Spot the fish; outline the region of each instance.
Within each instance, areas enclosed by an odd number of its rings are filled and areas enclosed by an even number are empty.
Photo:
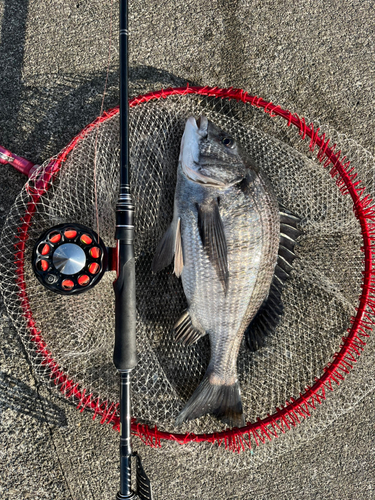
[[[279,256],[280,236],[280,207],[271,183],[265,174],[245,152],[244,148],[230,135],[203,115],[196,120],[194,116],[187,118],[181,142],[174,202],[173,220],[156,248],[152,264],[152,272],[159,272],[174,261],[174,273],[181,279],[188,306],[174,326],[175,340],[190,346],[208,333],[210,342],[210,360],[203,379],[177,417],[176,426],[207,414],[215,416],[230,427],[243,427],[245,422],[237,371],[237,359],[244,334],[259,310],[264,310],[272,285]]]

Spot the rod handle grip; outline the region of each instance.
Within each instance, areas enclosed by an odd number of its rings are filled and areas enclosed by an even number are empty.
[[[118,243],[118,267],[117,271],[118,275],[113,285],[115,294],[115,342],[113,360],[115,367],[119,370],[131,370],[137,365],[136,340],[136,302],[135,279],[135,265],[133,245],[127,244],[120,240]]]

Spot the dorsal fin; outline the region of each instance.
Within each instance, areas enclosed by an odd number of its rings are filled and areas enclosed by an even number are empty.
[[[293,262],[296,257],[294,251],[297,239],[303,233],[299,228],[300,218],[280,205],[280,243],[277,262],[268,297],[265,300],[245,332],[246,343],[251,351],[255,351],[264,346],[266,337],[275,331],[283,312],[283,306],[281,296],[283,288],[288,279],[293,268]]]

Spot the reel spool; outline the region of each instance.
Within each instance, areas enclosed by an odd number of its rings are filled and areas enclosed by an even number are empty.
[[[32,256],[32,267],[37,278],[44,287],[58,294],[69,295],[82,293],[94,287],[101,279],[107,269],[108,259],[108,252],[102,240],[95,232],[83,225],[77,223],[73,224],[61,224],[53,227],[44,232],[35,244]]]

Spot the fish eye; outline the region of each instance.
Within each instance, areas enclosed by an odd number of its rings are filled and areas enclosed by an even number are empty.
[[[221,141],[222,144],[228,148],[232,148],[234,146],[234,142],[235,143],[233,138],[225,136]]]

